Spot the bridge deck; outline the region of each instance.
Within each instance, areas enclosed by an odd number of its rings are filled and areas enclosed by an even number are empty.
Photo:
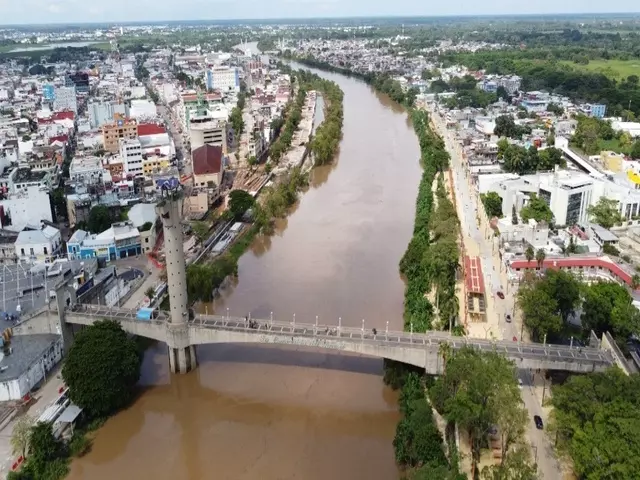
[[[253,319],[248,321],[244,318],[213,315],[196,315],[194,319],[187,322],[190,327],[223,331],[278,335],[326,339],[419,349],[436,348],[441,344],[446,343],[456,349],[470,346],[485,351],[495,351],[503,354],[510,358],[544,359],[548,361],[569,362],[588,362],[592,364],[609,365],[614,364],[610,353],[594,348],[505,341],[487,340],[452,336],[445,332],[433,331],[425,333],[410,333],[402,331],[378,331],[374,334],[372,329],[367,329],[329,325],[286,322],[271,320]],[[136,318],[137,310],[93,305],[75,305],[69,309],[73,314],[91,318],[95,321],[102,319],[158,324],[168,326],[171,318],[165,312],[158,312],[157,318],[152,320],[144,320]]]

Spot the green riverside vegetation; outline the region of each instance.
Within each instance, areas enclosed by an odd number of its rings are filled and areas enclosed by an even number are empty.
[[[308,177],[298,165],[275,181],[273,186],[267,187],[263,190],[259,202],[253,202],[241,193],[231,192],[229,215],[237,220],[241,218],[246,210],[251,209],[253,214],[253,223],[234,243],[226,252],[212,261],[190,265],[187,270],[187,290],[190,301],[210,301],[213,297],[214,292],[228,276],[237,275],[238,260],[250,246],[257,234],[272,234],[275,219],[285,217],[288,210],[297,200],[299,191],[308,185]],[[291,74],[294,81],[298,82],[298,90],[294,100],[287,106],[284,123],[279,124],[279,135],[270,148],[270,158],[276,164],[290,147],[293,135],[302,117],[302,111],[307,91],[314,90],[321,92],[325,101],[325,117],[309,147],[315,156],[316,164],[323,164],[331,161],[337,150],[342,134],[343,111],[342,102],[343,97],[341,89],[335,84],[307,71],[293,71],[284,65],[280,67]]]

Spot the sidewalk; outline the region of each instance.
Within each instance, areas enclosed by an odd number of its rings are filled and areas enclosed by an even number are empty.
[[[44,411],[47,408],[59,397],[59,391],[63,386],[63,382],[60,375],[62,363],[58,366],[47,375],[48,380],[38,391],[33,394],[34,401],[25,412],[20,415],[29,415],[36,421]],[[0,477],[4,478],[9,471],[11,471],[12,466],[17,459],[19,455],[13,455],[10,441],[14,425],[19,417],[15,416],[0,432]]]

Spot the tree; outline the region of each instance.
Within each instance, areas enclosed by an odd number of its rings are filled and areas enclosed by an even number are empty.
[[[112,220],[109,209],[106,205],[97,205],[90,210],[89,217],[87,224],[87,227],[90,232],[95,234],[100,233],[110,228],[112,224]]]
[[[562,328],[562,319],[559,313],[559,308],[557,300],[544,288],[540,288],[538,279],[533,279],[524,283],[518,291],[517,300],[523,314],[524,323],[531,335],[534,341],[538,341],[547,335],[559,332]]]
[[[622,216],[619,211],[618,207],[619,203],[617,200],[609,199],[601,196],[596,205],[589,206],[587,211],[592,221],[606,229],[610,229],[616,224],[622,221]]]
[[[509,95],[506,89],[501,85],[499,86],[498,87],[496,93],[498,98],[507,101],[509,101]]]
[[[631,286],[633,290],[637,290],[640,286],[640,275],[636,274],[635,273],[632,277],[631,282]]]
[[[640,140],[636,140],[633,144],[630,151],[630,156],[634,159],[640,159]]]
[[[492,466],[484,467],[482,471],[482,480],[538,480],[537,468],[535,464],[531,464],[529,452],[527,446],[521,445],[503,456],[501,464]]]
[[[518,225],[519,221],[518,220],[518,216],[516,210],[515,203],[512,207],[512,224],[514,225]]]
[[[29,444],[31,433],[31,429],[34,423],[34,418],[26,414],[17,419],[14,425],[10,441],[12,448],[13,455],[20,455],[26,459],[29,449]]]
[[[505,403],[519,405],[519,390],[516,383],[516,370],[515,365],[497,352],[481,352],[472,348],[463,348],[454,352],[447,360],[446,373],[438,378],[429,390],[429,395],[435,408],[450,422],[454,422],[467,432],[471,443],[472,461],[472,476],[477,466],[488,431],[500,421],[506,426],[508,422],[501,414],[501,409],[505,408]],[[514,439],[517,435],[517,414],[510,420],[514,422],[510,427]]]
[[[559,116],[564,114],[564,108],[560,105],[552,102],[547,105],[547,112],[549,112]]]
[[[536,260],[538,267],[538,268],[542,268],[546,255],[545,251],[542,249],[538,249],[536,252]]]
[[[197,241],[201,244],[206,241],[209,235],[210,227],[207,223],[200,221],[195,221],[191,225],[193,232],[196,237]]]
[[[56,219],[59,221],[64,218],[65,220],[67,217],[67,208],[66,199],[63,188],[57,188],[53,190],[51,197],[51,202]]]
[[[63,445],[54,437],[52,423],[48,422],[39,422],[31,428],[29,442],[31,454],[29,458],[28,463],[35,473],[37,473],[36,478],[46,478],[43,474],[48,468],[50,463],[61,457],[63,452]]]
[[[235,219],[238,220],[241,218],[248,209],[252,208],[255,203],[255,198],[249,193],[243,190],[233,190],[229,195],[229,209],[232,213]]]
[[[140,375],[141,358],[134,340],[130,339],[118,323],[114,321],[99,321],[76,334],[62,371],[63,378],[70,391],[70,399],[93,416],[105,416],[127,405],[133,397],[134,389]]]
[[[608,331],[617,339],[624,344],[630,335],[640,333],[640,313],[633,306],[633,299],[627,289],[621,285],[613,282],[598,281],[585,288],[581,319],[586,332],[593,330],[598,335]]]
[[[145,296],[150,299],[152,299],[155,295],[155,290],[153,287],[149,287],[145,292]]]
[[[535,253],[533,248],[530,244],[525,251],[525,258],[526,258],[528,263],[529,263],[534,259],[535,255]]]
[[[620,369],[612,368],[605,372],[571,376],[563,385],[554,387],[552,400],[559,447],[571,456],[577,477],[591,480],[608,480],[612,478],[630,480],[636,478],[640,466],[640,377],[636,375],[626,376]]]
[[[533,219],[539,222],[544,222],[548,224],[551,224],[553,220],[553,213],[547,203],[542,198],[538,197],[535,193],[531,193],[529,203],[521,209],[520,214],[523,222],[528,222],[529,219]]]
[[[485,194],[481,194],[481,199],[486,212],[489,218],[498,217],[502,217],[502,199],[497,192],[490,191]]]

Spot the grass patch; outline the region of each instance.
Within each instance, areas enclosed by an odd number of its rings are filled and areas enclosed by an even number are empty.
[[[578,70],[601,73],[611,78],[624,79],[631,75],[636,75],[640,76],[640,59],[624,60],[604,60],[601,59],[597,60],[591,60],[588,65],[577,64],[571,61],[561,61],[560,63],[567,65]]]

